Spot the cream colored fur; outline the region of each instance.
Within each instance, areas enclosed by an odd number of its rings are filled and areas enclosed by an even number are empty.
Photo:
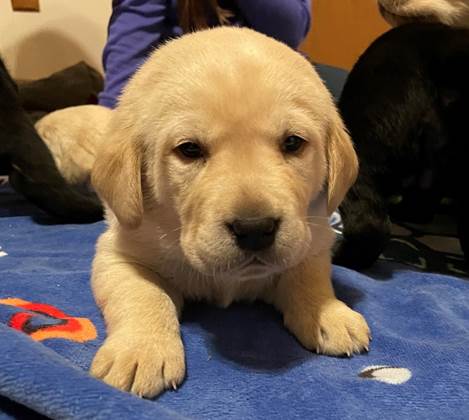
[[[96,355],[91,368],[92,374],[113,386],[149,398],[168,388],[175,388],[183,381],[185,373],[184,351],[179,329],[179,317],[185,299],[202,299],[225,307],[237,300],[263,300],[274,305],[283,313],[285,324],[307,349],[331,355],[350,355],[368,348],[369,330],[364,318],[336,299],[331,283],[330,249],[335,237],[326,218],[339,204],[356,177],[357,158],[331,97],[309,62],[285,45],[251,30],[236,28],[218,28],[184,36],[168,43],[154,52],[129,83],[111,119],[106,137],[92,172],[93,186],[107,205],[108,230],[99,238],[93,267],[92,287],[107,324],[108,337]],[[264,266],[246,265],[254,255],[240,249],[226,225],[231,219],[249,217],[274,217],[282,220],[273,246],[256,254]],[[177,151],[178,144],[188,140],[199,143],[204,151],[204,159],[189,160]],[[298,135],[307,141],[297,154],[289,155],[282,152],[282,144],[289,135]],[[308,215],[309,203],[323,200],[325,210],[314,215]]]
[[[50,150],[59,171],[66,180],[72,185],[90,186],[91,169],[94,164],[98,147],[102,141],[105,130],[110,118],[111,111],[107,108],[96,105],[85,105],[62,109],[48,114],[37,122],[35,126],[39,134]]]
[[[469,0],[379,0],[380,11],[383,16],[391,25],[395,26],[412,21],[435,21],[458,27],[465,27],[469,26]]]

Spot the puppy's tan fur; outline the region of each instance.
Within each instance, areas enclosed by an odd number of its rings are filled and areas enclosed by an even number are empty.
[[[369,330],[363,317],[335,298],[331,282],[330,250],[334,236],[325,217],[337,207],[357,174],[357,157],[330,95],[312,67],[303,57],[279,42],[248,29],[218,28],[184,36],[158,49],[131,80],[112,116],[106,141],[99,154],[92,173],[93,184],[108,206],[108,229],[99,239],[93,267],[92,287],[108,327],[108,337],[94,359],[91,370],[93,375],[118,388],[148,397],[181,383],[185,374],[184,354],[178,319],[185,299],[203,299],[225,306],[236,300],[260,299],[272,303],[283,313],[286,325],[306,348],[332,355],[350,354],[368,348]],[[274,246],[257,254],[265,266],[244,265],[252,256],[237,247],[236,242],[226,225],[232,219],[249,217],[274,217],[281,220]],[[204,159],[190,160],[176,152],[177,145],[188,140],[197,141],[204,149]],[[289,155],[282,152],[282,142],[290,135],[297,135],[308,141],[298,153]],[[308,203],[320,201],[324,195],[325,202],[323,215],[308,216]]]
[[[97,150],[104,138],[104,133],[112,112],[107,108],[96,105],[83,105],[59,110],[46,115],[35,124],[35,128],[48,147],[62,176],[72,185],[79,185],[90,188],[90,180],[91,170],[96,158]]]
[[[412,21],[434,21],[443,23],[451,26],[464,27],[469,27],[469,0],[379,0],[380,11],[383,17],[393,26],[397,26]]]

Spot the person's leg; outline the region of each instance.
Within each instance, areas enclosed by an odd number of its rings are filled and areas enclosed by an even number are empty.
[[[103,78],[100,73],[88,65],[84,61],[58,71],[44,78],[35,80],[17,82],[18,86],[18,95],[21,105],[33,118],[36,122],[35,114],[40,113],[44,116],[44,114],[57,110],[73,106],[92,104],[97,103],[99,93],[103,88]]]

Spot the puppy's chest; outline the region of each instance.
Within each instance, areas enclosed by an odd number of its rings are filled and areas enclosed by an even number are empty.
[[[177,279],[178,287],[186,300],[202,300],[221,307],[226,307],[236,301],[253,301],[257,299],[264,299],[264,298],[274,283],[274,279],[259,279],[247,281],[241,281],[234,279],[229,279],[204,277],[200,277],[187,278],[182,281]]]
[[[264,299],[275,283],[276,278],[272,277],[265,278],[244,280],[228,277],[226,278],[222,275],[214,277],[202,275],[196,271],[187,264],[181,262],[183,256],[175,255],[173,259],[163,258],[153,257],[160,254],[156,252],[150,252],[144,256],[146,266],[150,267],[154,271],[163,279],[180,292],[184,299],[190,300],[205,301],[225,308],[235,301],[253,301],[257,299]],[[139,257],[144,257],[141,253]]]

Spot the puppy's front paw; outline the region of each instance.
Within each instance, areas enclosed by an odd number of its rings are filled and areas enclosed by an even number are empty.
[[[117,332],[108,337],[95,356],[90,371],[92,375],[115,387],[124,391],[129,391],[139,396],[150,398],[157,395],[166,389],[175,388],[183,381],[185,374],[185,364],[183,344],[179,336],[150,337],[118,333]]]
[[[364,350],[368,351],[370,336],[370,331],[366,322],[362,315],[354,311],[348,307],[341,301],[334,299],[324,304],[319,308],[310,313],[306,310],[294,311],[285,314],[285,324],[305,347],[316,352],[335,356],[346,355],[350,356],[354,353],[358,353]]]

